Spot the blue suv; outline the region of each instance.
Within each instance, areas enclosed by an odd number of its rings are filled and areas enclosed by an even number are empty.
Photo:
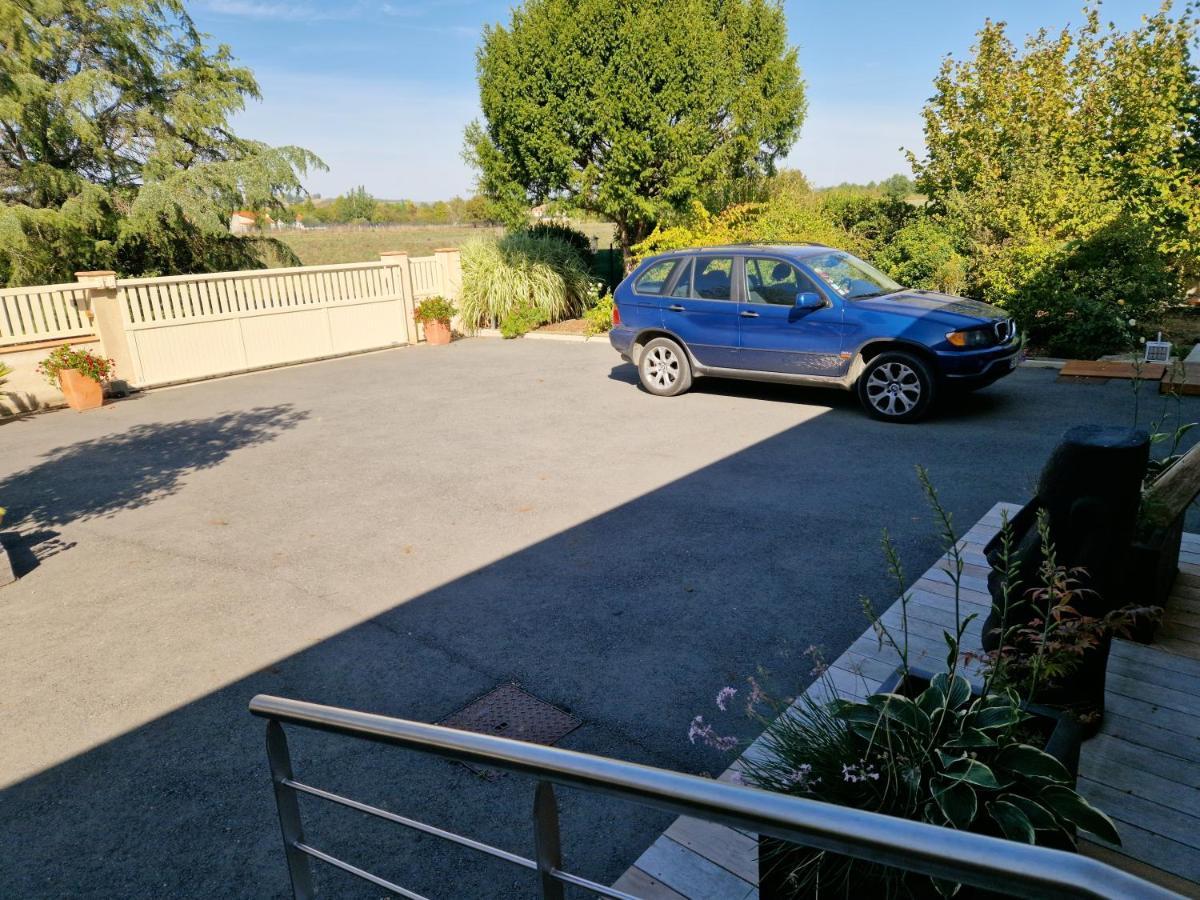
[[[824,386],[856,391],[864,408],[876,418],[896,422],[915,422],[927,412],[936,395],[947,388],[976,389],[1009,374],[1019,362],[1023,342],[1012,319],[1001,310],[984,303],[924,290],[906,289],[853,255],[825,246],[737,245],[671,252],[647,258],[617,287],[610,341],[623,358],[637,366],[642,384],[652,395],[673,396],[687,391],[695,377],[710,376]]]

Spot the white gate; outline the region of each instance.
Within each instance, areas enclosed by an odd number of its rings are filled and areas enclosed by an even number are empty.
[[[406,297],[400,267],[381,262],[120,280],[116,290],[134,367],[132,382],[139,386],[152,386],[398,345],[415,339],[410,332],[412,297]]]

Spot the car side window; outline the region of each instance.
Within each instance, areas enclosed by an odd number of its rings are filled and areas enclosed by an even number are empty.
[[[678,261],[673,259],[660,261],[651,265],[639,278],[635,284],[634,291],[641,294],[660,295],[668,281]]]
[[[819,293],[811,280],[796,268],[788,263],[776,259],[761,257],[750,257],[745,260],[745,283],[747,302],[756,303],[793,306],[798,293],[809,292]]]
[[[730,300],[732,296],[733,257],[702,257],[695,260],[692,296],[699,299],[718,300]]]
[[[691,295],[691,285],[692,263],[689,259],[684,265],[681,273],[670,295],[675,298],[689,298]]]

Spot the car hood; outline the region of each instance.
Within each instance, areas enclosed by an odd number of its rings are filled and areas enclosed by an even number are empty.
[[[957,326],[962,326],[1005,319],[1009,315],[999,308],[983,302],[930,291],[907,289],[895,293],[875,298],[853,301],[856,306],[870,310],[909,316],[916,318],[935,317]]]

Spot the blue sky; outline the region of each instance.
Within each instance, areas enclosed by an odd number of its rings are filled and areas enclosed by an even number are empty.
[[[255,70],[264,96],[236,119],[240,133],[276,144],[298,144],[315,152],[329,164],[331,171],[310,176],[309,189],[328,197],[362,183],[377,197],[429,200],[470,193],[474,176],[459,156],[463,126],[478,115],[474,54],[483,24],[508,20],[511,3],[501,0],[192,0],[188,7],[198,26],[216,41],[229,44],[239,61]],[[919,112],[944,54],[965,55],[985,17],[1006,20],[1013,35],[1080,21],[1082,0],[908,0],[856,0],[852,2],[792,0],[784,4],[792,43],[796,45],[808,87],[809,115],[786,164],[803,169],[815,184],[876,180],[908,168],[900,148],[922,148]],[[1102,8],[1105,16],[1128,28],[1157,6],[1157,0],[1110,0]]]

